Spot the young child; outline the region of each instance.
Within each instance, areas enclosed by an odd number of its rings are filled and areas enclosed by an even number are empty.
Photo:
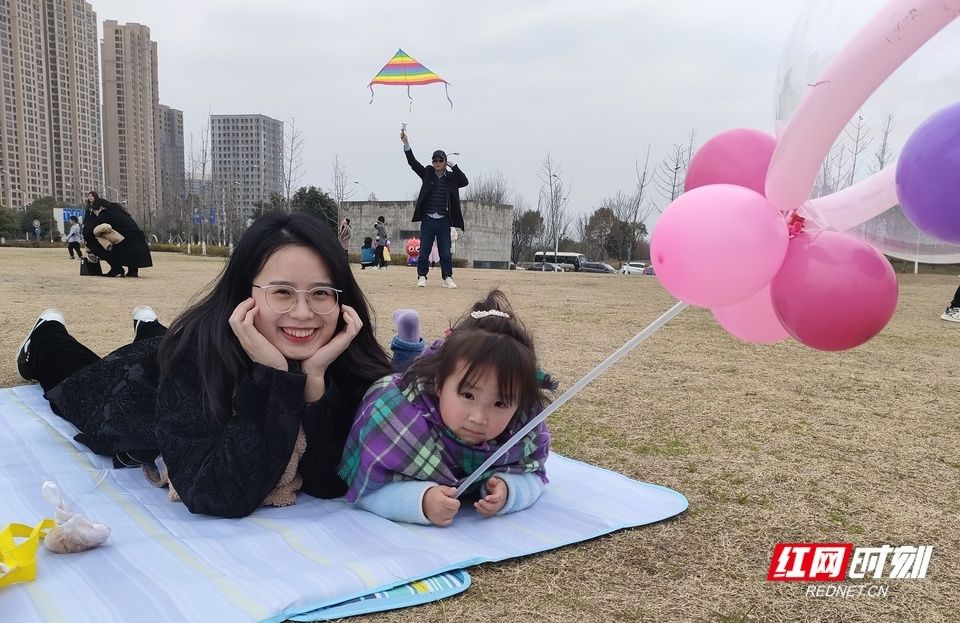
[[[539,371],[533,340],[500,291],[494,290],[455,323],[447,339],[433,345],[404,372],[377,380],[364,397],[346,444],[339,472],[348,485],[347,499],[365,509],[394,521],[449,526],[460,507],[454,488],[548,403],[543,390],[553,388],[550,379]],[[485,517],[526,509],[538,499],[547,480],[544,464],[549,452],[549,432],[542,423],[512,448],[477,482],[480,498],[473,506]]]
[[[371,237],[365,237],[364,242],[360,250],[360,260],[361,270],[363,270],[369,266],[376,268],[376,254],[373,245],[373,241]]]

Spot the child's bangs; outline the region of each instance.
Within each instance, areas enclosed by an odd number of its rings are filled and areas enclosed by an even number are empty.
[[[519,409],[528,407],[531,400],[527,385],[535,385],[536,369],[529,350],[521,346],[515,341],[504,336],[488,334],[477,340],[465,354],[466,369],[458,390],[462,392],[475,385],[488,370],[494,370],[499,392],[498,398],[508,404],[515,406]],[[529,384],[523,381],[529,377]]]

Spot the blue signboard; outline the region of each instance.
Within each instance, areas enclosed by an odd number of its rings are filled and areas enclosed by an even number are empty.
[[[69,222],[72,216],[76,216],[78,220],[82,220],[85,212],[84,208],[75,208],[63,207],[63,218],[64,222]]]
[[[211,207],[209,210],[209,222],[212,226],[217,224],[217,212],[215,207]]]
[[[194,209],[193,221],[195,225],[200,225],[202,221],[202,217],[199,206],[198,207]]]

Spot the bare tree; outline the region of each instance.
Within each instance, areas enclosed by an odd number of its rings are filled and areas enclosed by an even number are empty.
[[[894,160],[894,154],[889,142],[889,138],[893,128],[893,114],[888,114],[881,131],[880,139],[880,143],[873,156],[873,165],[870,170],[873,172],[878,172],[889,164]]]
[[[341,219],[340,212],[342,202],[349,200],[354,196],[356,190],[345,167],[339,159],[338,153],[335,157],[333,170],[331,177],[332,190],[331,194],[337,205],[338,213],[338,223]]]
[[[208,178],[207,168],[210,162],[209,143],[209,128],[203,128],[199,134],[199,139],[195,141],[194,133],[190,133],[189,146],[188,165],[190,178],[195,186],[194,192],[188,193],[188,205],[194,213],[198,208],[201,212],[201,223],[197,227],[198,240],[203,238],[203,226],[207,215],[202,213],[207,208],[213,204],[212,189],[212,184]],[[187,238],[192,239],[192,234]]]
[[[541,184],[538,200],[538,211],[543,217],[545,224],[545,242],[553,245],[554,253],[558,251],[560,239],[565,236],[569,221],[566,211],[570,191],[570,187],[565,187],[561,174],[561,166],[554,163],[551,156],[547,154],[538,173],[538,178]]]
[[[495,170],[480,175],[479,177],[473,180],[467,188],[466,199],[476,201],[482,204],[504,204],[509,203],[510,190],[509,185],[505,179],[501,170]]]
[[[291,117],[290,123],[285,126],[283,165],[283,180],[286,209],[290,211],[290,203],[293,195],[303,177],[302,171],[304,142],[301,131],[297,128],[295,118]]]
[[[851,159],[849,171],[845,179],[845,186],[850,186],[855,182],[859,156],[869,145],[872,141],[872,137],[870,137],[870,131],[865,122],[865,118],[861,108],[854,120],[851,121],[845,129],[845,133],[847,137],[852,143],[850,150]]]
[[[650,146],[648,145],[642,168],[638,159],[635,163],[635,183],[634,190],[628,201],[617,201],[613,204],[615,216],[627,226],[620,228],[616,236],[621,239],[616,240],[618,252],[618,259],[623,259],[619,254],[620,249],[627,248],[627,261],[631,260],[634,247],[638,241],[646,232],[645,222],[653,210],[659,211],[655,203],[649,200],[647,188],[653,181],[653,175],[650,170]],[[687,152],[687,164],[689,162],[692,152],[694,133],[691,130],[690,141]]]
[[[669,203],[673,201],[682,193],[686,171],[689,164],[688,149],[685,145],[674,144],[669,155],[663,159],[653,173],[653,179],[660,196]]]

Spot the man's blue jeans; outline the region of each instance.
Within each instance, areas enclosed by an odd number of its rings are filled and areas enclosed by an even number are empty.
[[[417,271],[418,277],[426,277],[429,271],[429,256],[435,240],[437,242],[442,278],[451,277],[453,271],[451,249],[450,220],[448,216],[440,219],[435,219],[425,214],[421,221],[421,228],[420,251],[417,263]]]

